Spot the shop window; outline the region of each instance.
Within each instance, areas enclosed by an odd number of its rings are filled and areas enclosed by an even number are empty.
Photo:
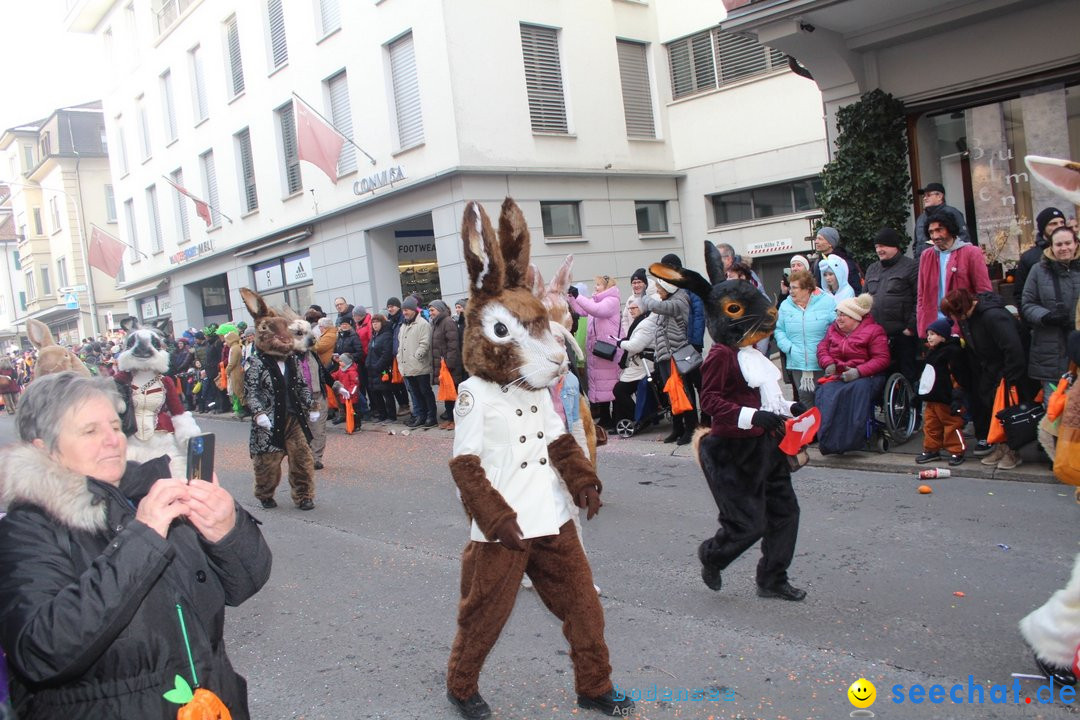
[[[806,179],[716,195],[711,198],[714,216],[713,227],[815,210],[819,207],[817,198],[822,188],[821,179],[816,177]]]
[[[540,202],[544,236],[548,238],[571,237],[581,237],[581,228],[579,202]]]
[[[668,233],[668,225],[666,211],[666,201],[637,201],[635,205],[638,231],[643,234],[650,233]]]
[[[398,266],[403,297],[416,293],[426,302],[442,297],[436,248],[433,231],[429,230],[395,231],[398,255]]]
[[[1033,88],[994,102],[919,117],[916,122],[916,145],[911,154],[920,158],[920,177],[912,179],[917,187],[939,181],[946,189],[945,202],[963,212],[971,239],[981,245],[988,261],[1009,268],[1016,264],[1020,254],[1035,243],[1035,218],[1043,208],[1057,207],[1071,220],[1080,209],[1069,200],[1065,190],[1048,185],[1032,175],[1023,158],[1029,155],[1066,159],[1076,158],[1080,153],[1080,85],[1064,86],[1060,84]]]
[[[286,304],[301,312],[311,304],[313,292],[312,283],[313,278],[308,250],[260,263],[251,266],[253,283],[256,291],[262,295],[270,306]]]

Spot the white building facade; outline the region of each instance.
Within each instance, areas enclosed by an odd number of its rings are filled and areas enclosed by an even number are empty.
[[[782,62],[729,85],[714,64],[717,89],[682,93],[687,70],[669,59],[670,48],[702,32],[710,36],[724,12],[718,2],[659,0],[516,2],[385,0],[364,3],[168,0],[156,14],[143,4],[81,0],[68,12],[68,29],[100,35],[116,81],[104,99],[121,229],[128,244],[127,291],[142,320],[172,319],[177,329],[246,316],[237,291],[246,285],[302,310],[314,302],[329,310],[336,296],[377,309],[409,292],[452,300],[468,293],[459,235],[464,204],[475,198],[493,213],[507,194],[521,204],[533,235],[533,258],[546,276],[571,252],[577,281],[604,274],[623,279],[669,252],[683,253],[686,265],[701,268],[702,240],[732,241],[740,251],[764,240],[807,235],[803,209],[782,213],[792,225],[754,231],[755,222],[716,223],[713,194],[815,178],[825,157],[820,98],[812,84],[791,74]],[[336,183],[314,165],[297,159],[294,100],[298,95],[363,149],[346,144],[339,158]],[[208,226],[165,180],[169,178],[215,208]],[[744,112],[742,103],[766,101],[768,122]],[[708,83],[703,65],[690,71],[695,83]]]

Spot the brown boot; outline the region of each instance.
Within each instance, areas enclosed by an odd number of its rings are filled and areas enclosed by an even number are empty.
[[[997,467],[998,469],[1009,470],[1014,469],[1023,462],[1016,451],[1004,445],[1001,446],[1006,448],[1000,461],[998,462]]]

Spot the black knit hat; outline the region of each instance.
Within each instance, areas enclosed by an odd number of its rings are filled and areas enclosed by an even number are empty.
[[[639,280],[642,282],[647,284],[647,280],[646,271],[644,268],[637,268],[631,276],[631,282],[635,280]]]
[[[1061,210],[1054,207],[1048,207],[1039,212],[1036,219],[1037,233],[1041,238],[1044,234],[1046,227],[1052,219],[1065,217]]]
[[[898,248],[902,246],[902,238],[896,231],[888,227],[882,227],[875,236],[874,240],[874,244]]]
[[[390,297],[386,302],[386,307],[391,307],[391,306],[400,308],[402,307],[402,303],[400,299],[396,297]]]
[[[663,264],[676,269],[682,269],[682,262],[679,256],[673,253],[669,253],[662,257],[660,262]]]

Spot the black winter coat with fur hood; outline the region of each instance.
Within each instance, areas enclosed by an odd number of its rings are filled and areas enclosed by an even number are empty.
[[[270,576],[271,553],[252,517],[237,505],[236,527],[217,544],[206,543],[189,523],[177,521],[165,539],[135,518],[135,507],[156,479],[168,475],[167,457],[139,465],[130,462],[118,488],[66,470],[33,446],[19,445],[2,456],[2,500],[9,512],[0,522],[0,641],[10,666],[12,699],[21,720],[128,718],[175,720],[179,706],[162,698],[173,687],[176,674],[193,682],[176,609],[181,604],[200,685],[219,695],[237,720],[249,718],[245,680],[233,670],[225,651],[223,635],[225,605],[236,606],[257,592]]]

